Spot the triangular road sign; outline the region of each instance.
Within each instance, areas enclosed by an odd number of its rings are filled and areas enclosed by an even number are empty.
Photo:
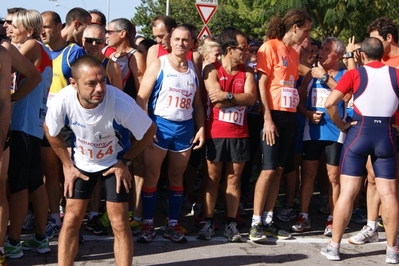
[[[205,25],[199,34],[197,38],[197,39],[201,40],[199,39],[202,39],[207,36],[211,36],[211,34],[209,28]]]
[[[218,7],[214,5],[200,4],[196,4],[196,7],[201,17],[204,24],[207,24],[214,14],[217,8]]]

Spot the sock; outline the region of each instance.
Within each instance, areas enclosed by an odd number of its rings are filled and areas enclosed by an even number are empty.
[[[301,211],[300,216],[301,216],[305,219],[308,220],[309,218],[309,217],[308,213],[302,213]]]
[[[137,217],[135,216],[133,217],[135,221],[140,222],[142,222],[142,217]]]
[[[151,188],[147,188],[143,186],[142,189],[142,196],[141,194],[142,200],[143,217],[146,219],[144,220],[153,219],[154,215],[155,206],[157,201],[157,187]]]
[[[19,244],[20,242],[20,240],[16,240],[14,239],[8,238],[9,243],[13,246],[15,246]]]
[[[205,221],[212,223],[210,224],[213,225],[213,217],[207,217],[206,216]]]
[[[273,212],[267,212],[263,211],[262,215],[262,219],[263,225],[267,225],[272,222],[273,218]]]
[[[152,226],[153,222],[153,219],[145,219],[144,222],[144,224],[151,224]]]
[[[237,222],[235,221],[235,217],[227,217],[227,224],[229,224],[233,222]]]
[[[389,251],[397,251],[398,249],[398,247],[397,246],[391,247],[390,248],[387,244],[386,249]]]
[[[36,240],[41,241],[45,239],[46,239],[46,235],[42,235],[35,233],[34,232],[34,236]]]
[[[174,220],[178,220],[179,215],[183,200],[183,187],[181,186],[169,186],[169,190],[168,197],[169,201],[168,210],[169,219]]]
[[[169,228],[171,225],[172,227],[178,224],[178,223],[177,219],[169,219],[168,224]]]
[[[89,214],[89,220],[91,220],[94,216],[98,216],[98,212],[94,212],[90,211]]]
[[[257,225],[255,224],[260,224],[262,223],[262,219],[260,215],[254,215],[253,214],[252,219],[251,227]]]
[[[331,239],[330,242],[327,244],[329,245],[334,248],[335,248],[339,249],[340,247],[340,243],[333,242]]]
[[[329,215],[327,219],[327,221],[332,221],[333,220],[333,216],[331,215]]]
[[[59,213],[51,213],[50,216],[50,220],[54,220],[56,225],[60,226],[62,225],[61,218]]]
[[[367,223],[367,227],[368,226],[375,232],[377,228],[377,221],[369,221],[368,219]]]

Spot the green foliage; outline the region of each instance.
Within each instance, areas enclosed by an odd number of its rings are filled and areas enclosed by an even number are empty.
[[[360,41],[367,37],[367,26],[375,19],[382,16],[387,16],[393,18],[398,24],[399,13],[397,9],[399,5],[399,0],[281,0],[218,0],[218,8],[215,14],[208,24],[209,29],[213,35],[217,34],[224,28],[228,26],[235,26],[244,32],[251,38],[262,38],[265,34],[265,25],[273,15],[284,15],[286,11],[292,8],[305,8],[312,17],[312,28],[311,36],[320,40],[330,36],[335,36],[346,42],[350,36],[355,36],[356,40]],[[141,0],[141,5],[136,8],[136,13],[132,20],[136,25],[142,27],[139,33],[152,38],[151,25],[151,20],[157,15],[165,13],[166,0]],[[196,25],[199,32],[204,26],[196,9],[194,0],[170,0],[170,15],[179,23],[190,23]]]

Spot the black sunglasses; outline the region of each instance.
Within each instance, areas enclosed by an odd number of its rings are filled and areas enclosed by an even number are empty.
[[[231,46],[232,49],[238,49],[242,51],[243,52],[245,52],[249,50],[249,47],[248,46],[244,47],[236,46]]]
[[[12,24],[12,20],[5,20],[6,23],[10,25]]]
[[[103,42],[105,41],[102,39],[93,38],[89,38],[83,37],[85,38],[85,42],[88,43],[93,44],[94,41],[97,45],[104,43]]]

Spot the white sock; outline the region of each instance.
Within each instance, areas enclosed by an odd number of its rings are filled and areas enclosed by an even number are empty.
[[[90,211],[89,214],[89,220],[91,220],[94,216],[98,216],[98,212],[94,212]]]
[[[332,246],[331,247],[339,249],[340,247],[340,243],[333,242],[331,239],[328,245]]]
[[[268,212],[264,211],[262,214],[262,221],[264,225],[267,225],[272,222],[273,218],[273,212]]]
[[[52,213],[51,215],[50,213],[50,218],[51,220],[55,220],[56,225],[61,226],[62,224],[61,220],[60,215],[59,213]]]
[[[142,221],[142,217],[134,217],[136,216],[133,217],[135,221],[140,222]]]
[[[168,222],[168,226],[174,226],[179,223],[178,222],[178,221],[174,219],[170,219]]]
[[[387,244],[386,248],[387,250],[392,251],[397,251],[398,249],[398,247],[397,246],[391,247],[390,248]]]
[[[333,216],[331,215],[329,215],[327,219],[327,221],[332,221],[333,220]]]
[[[304,219],[309,220],[309,216],[308,213],[302,213],[302,211],[299,215],[303,217]]]
[[[367,223],[367,227],[368,226],[375,232],[377,228],[377,221],[369,221],[368,219]]]
[[[253,214],[252,219],[251,227],[256,225],[257,224],[263,223],[262,222],[262,217],[259,215],[254,215]]]

